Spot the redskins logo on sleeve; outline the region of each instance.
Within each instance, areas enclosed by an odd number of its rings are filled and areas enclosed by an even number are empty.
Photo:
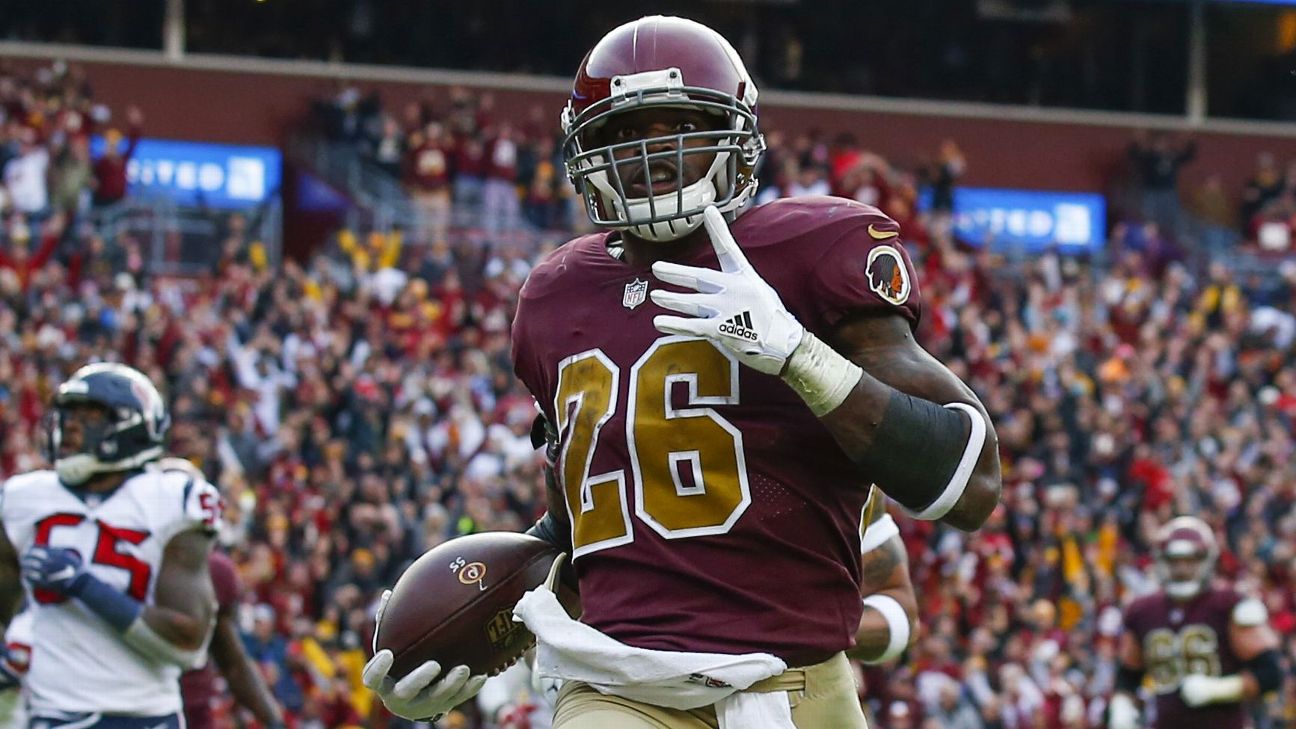
[[[866,269],[870,289],[880,297],[896,306],[903,305],[908,299],[912,288],[908,273],[900,253],[894,246],[882,245],[874,248],[869,252]]]

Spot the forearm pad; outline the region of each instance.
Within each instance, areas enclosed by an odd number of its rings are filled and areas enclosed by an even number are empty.
[[[953,403],[943,406],[897,391],[892,395],[869,447],[860,459],[875,483],[918,519],[938,520],[951,510],[962,495],[979,458],[986,432],[985,420],[978,410],[964,403]]]
[[[144,608],[143,604],[86,572],[79,577],[69,594],[77,598],[88,608],[119,632],[124,632],[138,619]]]
[[[1243,665],[1245,670],[1249,672],[1256,681],[1262,694],[1277,690],[1282,686],[1283,678],[1283,671],[1279,654],[1277,650],[1271,649],[1263,652]]]
[[[155,661],[174,664],[186,671],[203,666],[207,650],[188,650],[178,647],[155,632],[140,615],[123,633],[123,639],[126,644],[138,653]]]

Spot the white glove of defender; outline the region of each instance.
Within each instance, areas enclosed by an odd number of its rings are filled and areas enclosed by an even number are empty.
[[[693,290],[699,293],[677,293],[655,289],[650,295],[655,304],[695,318],[661,315],[654,317],[654,326],[662,333],[704,337],[734,353],[741,362],[766,374],[778,375],[802,339],[804,328],[785,308],[779,296],[751,266],[733,237],[721,213],[713,205],[704,211],[704,223],[720,264],[720,271],[662,261],[653,264],[652,269],[655,276],[662,281]]]
[[[442,714],[475,696],[487,679],[486,675],[470,675],[470,668],[461,665],[451,668],[441,680],[436,680],[441,673],[441,665],[435,661],[427,661],[398,681],[388,676],[395,657],[390,649],[375,652],[364,668],[362,678],[364,685],[378,694],[385,706],[393,713],[404,718],[417,721]],[[381,597],[376,617],[375,636],[392,591],[386,590]]]
[[[1241,702],[1244,688],[1242,677],[1238,675],[1216,677],[1199,674],[1190,674],[1183,678],[1180,688],[1181,697],[1188,706],[1194,708],[1215,703]]]

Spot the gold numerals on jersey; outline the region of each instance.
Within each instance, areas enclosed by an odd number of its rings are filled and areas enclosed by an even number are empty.
[[[1176,632],[1166,628],[1158,628],[1149,632],[1144,638],[1144,660],[1155,691],[1161,694],[1177,691],[1184,677],[1190,674],[1218,676],[1222,673],[1217,634],[1210,626],[1193,623]]]
[[[671,337],[657,340],[631,368],[628,385],[625,441],[634,489],[636,517],[667,539],[726,533],[751,502],[741,432],[710,406],[738,403],[738,363],[704,340]],[[620,369],[599,350],[590,350],[560,362],[555,408],[563,443],[560,472],[573,525],[575,556],[633,541],[624,493],[625,469],[591,475],[594,452],[603,425],[614,415],[619,395]],[[686,393],[684,407],[673,407],[672,396],[679,391]],[[619,448],[619,443],[607,442],[605,448]]]
[[[563,360],[560,364],[555,406],[558,430],[562,437],[561,466],[560,474],[573,527],[574,555],[623,544],[633,539],[623,494],[624,470],[618,470],[596,475],[590,473],[596,443],[603,425],[615,414],[619,381],[619,368],[599,350],[591,350]]]

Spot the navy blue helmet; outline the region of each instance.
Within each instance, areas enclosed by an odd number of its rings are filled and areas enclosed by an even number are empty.
[[[132,470],[161,457],[170,420],[165,403],[158,390],[144,374],[126,365],[115,363],[97,363],[82,367],[57,388],[48,428],[49,457],[62,481],[69,486],[79,486],[97,474]],[[75,419],[82,439],[73,452],[64,452],[68,427]],[[103,410],[104,418],[90,418],[82,415],[87,405]]]

